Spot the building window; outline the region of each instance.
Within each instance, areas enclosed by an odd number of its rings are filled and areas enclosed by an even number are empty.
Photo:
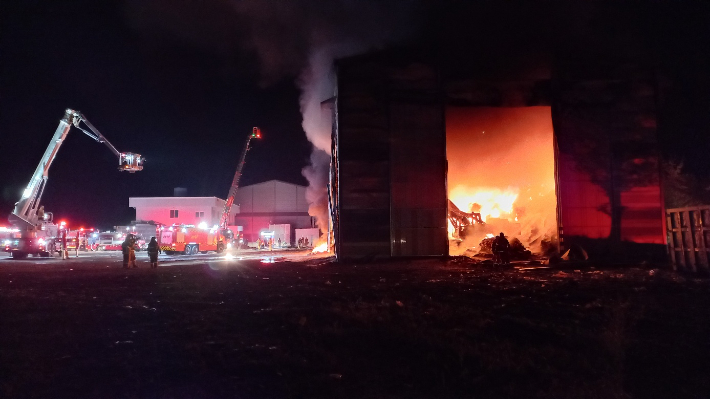
[[[178,218],[178,210],[170,210],[170,218]]]
[[[203,218],[204,216],[204,212],[195,212],[195,217],[198,218]]]

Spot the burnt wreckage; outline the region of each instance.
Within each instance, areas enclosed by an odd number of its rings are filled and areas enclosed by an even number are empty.
[[[466,212],[462,211],[450,200],[448,200],[448,219],[454,229],[456,238],[465,236],[467,227],[477,225],[484,225],[485,223],[482,219],[481,214],[477,212]]]

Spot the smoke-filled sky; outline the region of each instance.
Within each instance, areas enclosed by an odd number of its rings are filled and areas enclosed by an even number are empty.
[[[594,56],[599,43],[612,43],[616,52],[632,54],[652,48],[650,62],[657,67],[662,87],[667,87],[664,107],[659,110],[659,128],[664,149],[687,159],[688,166],[697,171],[708,170],[708,135],[710,108],[710,62],[705,54],[710,46],[710,6],[700,1],[668,1],[646,6],[598,2],[443,2],[423,0],[293,0],[289,1],[225,0],[186,1],[170,0],[92,0],[36,1],[3,0],[0,16],[0,214],[11,212],[67,106],[81,111],[120,150],[142,153],[148,161],[143,172],[134,175],[118,174],[112,153],[74,129],[53,163],[43,201],[47,210],[76,223],[105,228],[130,221],[134,213],[127,205],[129,196],[170,196],[174,187],[187,187],[189,195],[226,196],[244,138],[254,125],[261,127],[265,137],[249,154],[242,181],[244,185],[272,179],[308,184],[301,171],[311,163],[313,143],[326,151],[330,143],[320,132],[329,129],[317,116],[303,121],[301,111],[320,113],[317,105],[333,91],[329,60],[405,42],[437,50],[453,75],[471,66],[489,76],[536,75],[553,58],[566,54],[568,49],[584,49]]]

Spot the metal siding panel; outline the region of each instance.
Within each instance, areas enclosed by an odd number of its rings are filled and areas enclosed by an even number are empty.
[[[387,129],[386,105],[382,83],[382,71],[380,66],[366,63],[350,68],[338,68],[338,97],[336,103],[336,117],[339,165],[338,196],[339,200],[338,221],[338,254],[339,258],[385,257],[390,255],[389,234],[389,133]]]
[[[297,186],[290,184],[279,182],[275,182],[274,189],[274,208],[275,212],[289,212],[296,211],[295,206],[297,202]]]
[[[253,207],[253,187],[251,186],[240,187],[235,197],[235,201],[240,207],[240,213],[250,213],[254,212]]]
[[[254,195],[253,196],[253,212],[268,212],[270,213],[275,211],[275,189],[274,182],[267,182],[267,184],[260,184],[252,186]]]
[[[559,152],[557,161],[560,216],[567,245],[572,235],[584,239],[607,239],[607,245],[618,245],[624,243],[639,243],[660,244],[664,242],[663,232],[662,201],[659,185],[658,151],[655,134],[655,115],[652,86],[642,79],[594,79],[586,80],[571,80],[557,79],[555,100],[553,106],[553,123]]]
[[[435,102],[428,104],[414,104],[397,102],[390,104],[390,125],[392,137],[391,155],[392,161],[391,210],[392,256],[420,256],[443,255],[448,253],[446,212],[445,155],[445,136],[442,104]]]

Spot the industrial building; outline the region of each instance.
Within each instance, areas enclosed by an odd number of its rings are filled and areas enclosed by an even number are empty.
[[[242,187],[241,186],[235,197],[235,204],[239,204],[239,213],[235,215],[234,224],[242,227],[244,236],[250,241],[256,240],[262,231],[267,231],[270,225],[290,225],[290,231],[291,242],[296,236],[295,229],[306,229],[315,227],[315,222],[308,212],[309,205],[306,200],[306,187],[277,180],[272,180],[256,184]]]
[[[505,64],[507,57],[487,61],[500,68],[494,71],[482,69],[474,55],[467,58],[407,49],[390,49],[336,61],[337,89],[333,111],[332,196],[331,203],[336,255],[343,260],[360,258],[446,255],[451,252],[447,224],[448,201],[462,193],[464,212],[484,212],[487,205],[481,194],[512,199],[505,207],[495,203],[488,213],[488,226],[502,226],[530,240],[525,245],[553,246],[560,252],[578,245],[595,257],[617,256],[663,257],[665,239],[664,210],[659,180],[659,160],[656,133],[656,88],[653,72],[639,60],[603,48],[581,54],[549,57],[547,67],[528,70]],[[509,181],[494,181],[494,176],[508,176]],[[550,166],[543,170],[536,170],[542,164]]]

